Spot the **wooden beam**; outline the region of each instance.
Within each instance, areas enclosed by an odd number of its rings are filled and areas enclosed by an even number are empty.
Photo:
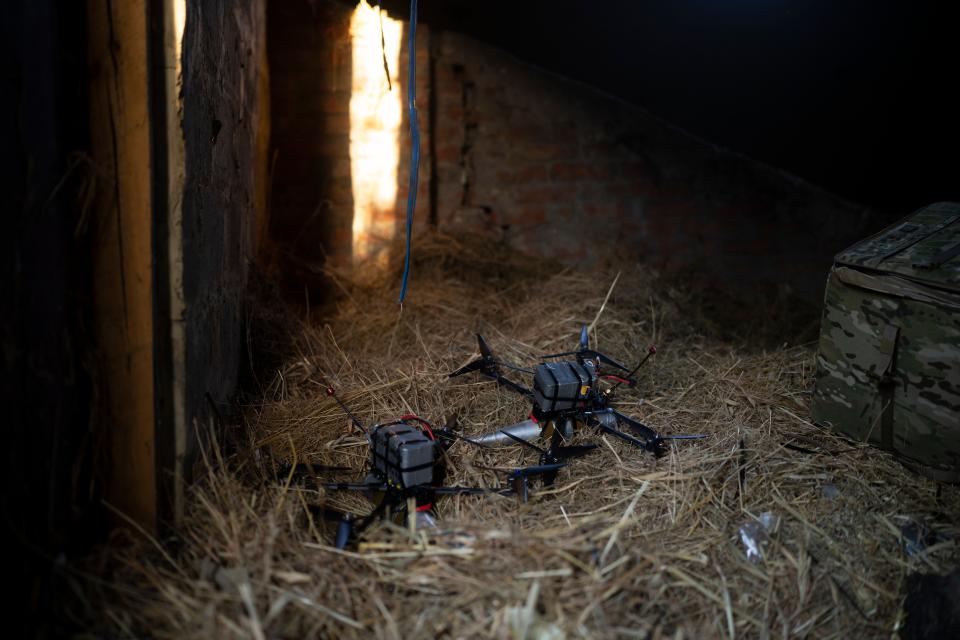
[[[153,333],[153,291],[151,215],[151,174],[148,96],[147,8],[145,0],[88,0],[91,152],[98,171],[93,268],[93,304],[99,356],[99,389],[109,454],[105,500],[149,530],[156,528],[155,433]]]

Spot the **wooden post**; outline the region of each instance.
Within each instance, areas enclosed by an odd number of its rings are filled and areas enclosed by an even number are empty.
[[[105,499],[117,509],[151,531],[156,527],[152,255],[151,178],[148,96],[147,8],[145,0],[88,0],[91,154],[98,171],[93,268],[93,303],[99,360],[100,418],[106,427],[109,455]]]

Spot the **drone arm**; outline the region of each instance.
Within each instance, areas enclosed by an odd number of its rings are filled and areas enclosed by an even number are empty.
[[[439,487],[430,487],[430,491],[438,495],[473,495],[488,494],[492,493],[497,494],[503,494],[509,490],[504,489],[477,487],[453,486],[441,486]]]
[[[324,482],[319,485],[325,489],[335,491],[386,491],[389,486],[385,483],[353,483],[331,482]]]
[[[644,442],[617,429],[609,426],[601,422],[597,422],[597,427],[603,431],[627,442],[637,447],[646,450],[650,449],[648,443]]]
[[[499,374],[488,376],[495,381],[501,386],[507,389],[527,397],[532,397],[533,393],[530,389],[511,380]]]
[[[650,441],[663,439],[655,430],[648,426],[613,409],[612,413],[616,418],[619,423],[626,424],[633,431]]]

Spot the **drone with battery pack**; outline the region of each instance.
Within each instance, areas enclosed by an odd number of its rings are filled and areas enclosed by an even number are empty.
[[[475,371],[509,390],[529,398],[533,404],[529,419],[470,440],[475,444],[484,445],[514,441],[539,451],[543,464],[555,464],[569,456],[564,453],[580,455],[594,449],[597,445],[570,446],[563,444],[572,438],[578,425],[592,427],[660,457],[667,453],[667,441],[701,439],[704,435],[662,435],[647,425],[623,414],[613,407],[614,394],[619,385],[636,386],[634,376],[657,350],[652,345],[633,369],[590,347],[587,327],[583,326],[577,350],[543,356],[541,362],[531,369],[499,361],[481,335],[477,334],[480,357],[454,371],[448,377],[456,377]],[[534,375],[532,388],[520,384],[502,374],[502,368]],[[550,444],[546,450],[529,442],[541,435],[549,438]],[[545,483],[551,483],[555,472],[544,476]],[[626,433],[621,425],[633,433]]]
[[[396,518],[418,519],[433,523],[434,503],[438,497],[446,495],[515,494],[523,503],[529,499],[530,480],[539,476],[553,475],[566,464],[558,461],[514,469],[507,472],[507,485],[499,488],[443,486],[445,451],[459,438],[452,427],[434,429],[429,422],[416,415],[404,415],[395,421],[376,425],[367,429],[337,396],[333,388],[328,385],[326,394],[333,398],[349,418],[352,424],[366,436],[370,450],[369,467],[363,482],[322,481],[322,475],[352,471],[347,467],[335,467],[302,463],[280,467],[275,475],[289,483],[296,479],[305,483],[312,480],[315,487],[329,491],[353,491],[365,493],[376,501],[376,506],[368,515],[360,516],[325,506],[312,506],[310,511],[326,520],[337,522],[333,545],[339,549],[345,548],[376,520],[392,520]]]

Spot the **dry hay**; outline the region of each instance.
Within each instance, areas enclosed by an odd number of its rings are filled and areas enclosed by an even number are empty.
[[[221,460],[215,446],[192,494],[184,526],[176,539],[152,546],[136,536],[112,552],[110,585],[82,587],[101,629],[162,637],[650,637],[889,636],[900,623],[900,593],[908,570],[945,571],[958,560],[946,514],[957,513],[958,491],[914,476],[889,457],[826,432],[807,421],[813,359],[810,345],[763,352],[719,342],[687,319],[698,301],[639,267],[624,268],[604,305],[617,271],[581,272],[511,258],[502,248],[480,239],[428,236],[419,242],[409,303],[401,314],[396,307],[396,265],[367,283],[334,274],[341,292],[334,307],[312,310],[296,329],[295,346],[257,400],[245,407],[245,425],[234,430],[233,454]],[[594,345],[627,361],[654,342],[661,347],[633,390],[622,389],[619,408],[667,433],[708,433],[704,441],[676,443],[662,460],[605,437],[583,434],[602,448],[562,470],[556,485],[524,505],[504,496],[445,497],[438,502],[439,530],[415,532],[389,524],[372,528],[357,551],[334,551],[328,533],[304,509],[318,494],[265,480],[273,460],[293,460],[364,467],[365,444],[324,390],[329,381],[368,425],[412,412],[437,422],[455,412],[465,433],[476,434],[523,419],[529,409],[524,400],[472,376],[448,380],[445,374],[473,356],[475,330],[481,330],[502,359],[524,363],[575,344],[580,324],[590,324]],[[482,451],[460,442],[450,450],[449,483],[496,486],[503,476],[493,471],[536,462],[535,456],[517,446]],[[900,530],[910,519],[929,523],[945,541],[917,555],[904,554]],[[777,524],[763,534],[763,560],[749,562],[738,530],[769,511]],[[360,495],[329,493],[329,504],[362,511],[372,507]]]

